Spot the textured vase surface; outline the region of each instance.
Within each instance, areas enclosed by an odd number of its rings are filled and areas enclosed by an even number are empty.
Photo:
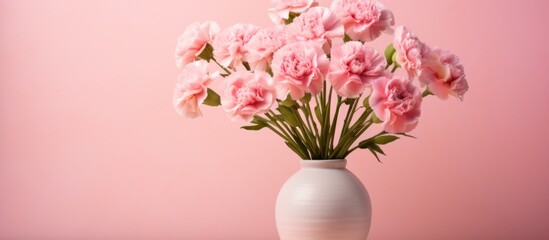
[[[346,160],[301,160],[301,169],[288,179],[280,191],[277,199],[275,212],[277,229],[281,240],[367,240],[371,222],[371,204],[369,196],[362,182],[352,173],[346,169]]]

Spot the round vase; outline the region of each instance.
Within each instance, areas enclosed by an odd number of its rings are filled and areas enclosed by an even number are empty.
[[[371,222],[371,204],[369,196],[364,186],[356,176],[346,169],[346,160],[301,160],[301,169],[288,179],[278,194],[275,211],[277,231],[281,240],[367,240]]]

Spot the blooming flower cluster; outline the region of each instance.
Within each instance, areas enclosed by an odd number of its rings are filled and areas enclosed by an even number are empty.
[[[380,146],[393,141],[413,130],[419,123],[423,98],[432,95],[445,101],[450,95],[462,100],[468,88],[463,65],[456,55],[444,49],[427,45],[405,26],[395,26],[395,19],[392,12],[377,0],[334,0],[329,7],[322,7],[314,0],[273,0],[273,7],[267,10],[274,25],[265,29],[249,24],[236,24],[223,30],[214,22],[192,23],[178,39],[175,54],[176,64],[180,71],[174,93],[173,104],[180,115],[194,118],[202,115],[201,105],[221,106],[231,119],[240,119],[250,124],[242,128],[249,130],[269,129],[283,138],[287,145],[303,159],[340,159],[357,149],[368,149],[379,159],[377,154],[384,154]],[[393,40],[383,53],[368,45],[383,34],[393,35]],[[360,137],[373,124],[381,124],[383,131],[355,144]],[[214,80],[222,86],[221,95],[209,87]],[[335,137],[339,128],[339,138]]]

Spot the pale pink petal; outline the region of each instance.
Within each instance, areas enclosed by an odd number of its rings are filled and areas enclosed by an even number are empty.
[[[429,56],[422,66],[422,70],[419,79],[422,84],[427,86],[430,91],[439,98],[443,100],[447,99],[450,95],[456,97],[461,100],[469,87],[466,79],[463,65],[457,56],[444,49],[439,48],[435,48],[430,51]]]
[[[247,71],[237,71],[234,72],[226,78],[226,87],[221,99],[222,106],[232,120],[240,119],[246,121],[250,121],[254,115],[262,114],[270,110],[276,100],[276,95],[275,90],[272,84],[272,79],[267,73],[258,71],[254,73]]]
[[[371,85],[371,82],[386,75],[385,70],[386,62],[383,56],[373,48],[356,41],[352,41],[344,44],[333,46],[332,51],[331,60],[328,73],[327,78],[332,84],[338,95],[347,98],[354,98],[359,97],[365,89]]]
[[[303,12],[312,7],[313,7],[319,4],[316,0],[273,0],[274,7],[269,9],[268,8],[268,13],[269,17],[274,23],[279,24],[283,24],[285,19],[288,19],[290,12],[296,13],[298,14]]]
[[[288,26],[288,30],[291,35],[299,41],[316,40],[320,40],[324,42],[333,38],[342,38],[344,34],[344,27],[338,19],[329,8],[321,7],[312,7],[293,20],[293,23]]]
[[[248,60],[246,58],[248,54],[247,49],[245,46],[255,34],[259,31],[259,27],[249,24],[236,24],[231,27],[220,32],[214,40],[213,43],[214,53],[213,51],[214,56],[219,63],[225,67],[233,68],[237,66]]]
[[[210,43],[219,31],[219,27],[217,23],[213,22],[206,22],[202,23],[194,23],[190,25],[186,28],[184,32],[178,39],[176,47],[175,54],[176,64],[178,68],[182,68],[185,65],[193,61],[195,61],[198,56],[204,49],[208,43]]]
[[[208,71],[208,62],[201,60],[185,65],[182,69],[178,77],[174,91],[173,104],[177,112],[182,116],[193,118],[195,118],[202,115],[202,114],[198,105],[203,103],[207,96],[207,86],[211,83],[213,79],[217,77],[217,73],[209,74]]]
[[[411,131],[417,126],[420,115],[420,108],[422,100],[421,92],[413,85],[411,81],[394,78],[390,79],[386,78],[382,78],[377,80],[372,84],[373,90],[369,100],[369,103],[374,112],[383,122],[383,127],[385,131],[392,133],[403,133]]]
[[[332,3],[331,8],[345,27],[345,32],[351,39],[366,42],[372,41],[379,37],[384,32],[392,32],[391,28],[394,24],[394,18],[392,12],[385,8],[382,3],[376,0],[334,0]]]
[[[329,65],[329,61],[320,46],[314,42],[295,42],[286,45],[277,51],[274,55],[272,63],[273,78],[278,94],[278,99],[285,99],[288,93],[294,99],[298,99],[302,97],[308,92],[313,94],[317,94],[322,90],[324,74]]]

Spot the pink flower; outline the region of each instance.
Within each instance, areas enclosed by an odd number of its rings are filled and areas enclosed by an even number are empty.
[[[374,112],[380,119],[384,121],[383,126],[384,130],[391,133],[402,133],[411,131],[417,126],[420,115],[420,107],[422,100],[421,92],[413,85],[411,81],[404,81],[397,78],[382,78],[373,82],[373,91],[369,100],[370,105]]]
[[[189,63],[195,60],[205,48],[208,43],[212,40],[219,31],[219,27],[217,23],[208,21],[201,24],[199,23],[194,23],[190,25],[186,28],[184,32],[178,39],[175,52],[176,66],[180,68]]]
[[[195,118],[202,115],[202,114],[198,105],[203,103],[207,96],[207,87],[213,79],[217,77],[217,73],[212,74],[208,74],[208,64],[205,60],[200,60],[184,66],[178,76],[173,98],[173,104],[179,114],[191,118]]]
[[[331,38],[342,38],[344,34],[344,27],[330,9],[322,7],[313,7],[303,13],[294,19],[293,23],[288,26],[289,33],[299,41],[316,40],[322,41],[322,43]]]
[[[293,99],[299,99],[303,97],[306,92],[310,92],[316,95],[322,90],[323,82],[323,75],[327,72],[329,65],[329,61],[327,57],[324,53],[320,45],[312,42],[297,42],[286,45],[277,51],[274,55],[272,64],[273,78],[279,99],[285,99],[289,93]]]
[[[287,37],[283,27],[280,27],[264,29],[259,30],[249,41],[245,47],[248,53],[247,58],[252,69],[257,70],[261,70],[265,71],[271,63],[274,52],[275,52],[287,43]]]
[[[372,81],[385,75],[386,60],[383,55],[379,54],[373,47],[366,46],[359,42],[355,41],[351,41],[339,46],[334,46],[332,49],[330,66],[328,71],[327,78],[340,96],[348,98],[356,98],[364,91],[367,86],[370,86]]]
[[[331,8],[338,17],[345,27],[345,31],[350,38],[354,40],[359,40],[365,42],[373,41],[380,36],[382,32],[392,32],[391,26],[395,25],[394,17],[391,11],[387,10],[383,5],[383,4],[376,0],[334,0],[332,3]]]
[[[447,99],[450,94],[462,100],[465,93],[469,87],[466,79],[463,65],[457,56],[444,49],[438,48],[433,48],[428,59],[424,61],[422,71],[419,77],[420,82],[427,86],[432,93],[441,99]]]
[[[274,88],[272,86],[272,79],[267,73],[263,72],[235,71],[225,79],[228,84],[222,97],[221,102],[224,109],[233,120],[238,119],[242,119],[246,121],[250,121],[254,115],[264,113],[268,111],[276,101],[276,96]]]
[[[285,19],[289,19],[290,12],[297,13],[301,13],[305,11],[311,7],[318,5],[318,2],[314,0],[272,0],[272,2],[275,6],[269,10],[268,8],[268,13],[270,18],[274,23],[279,24],[283,24]]]
[[[229,28],[224,30],[220,33],[216,37],[213,42],[214,52],[213,52],[216,59],[223,66],[232,68],[246,61],[247,51],[245,47],[244,47],[250,40],[259,30],[259,27],[249,24],[236,24]]]
[[[407,72],[410,79],[415,79],[421,73],[422,61],[428,56],[429,52],[429,47],[419,40],[413,33],[403,26],[398,26],[395,31],[395,37],[393,43],[395,49],[397,54],[397,63],[403,67]]]

